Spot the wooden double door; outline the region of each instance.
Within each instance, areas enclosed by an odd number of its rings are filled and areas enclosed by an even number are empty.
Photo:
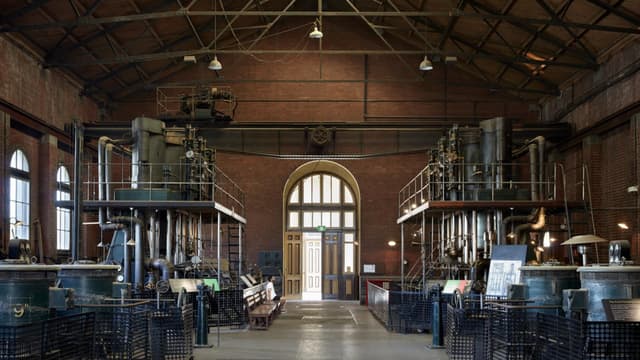
[[[285,232],[284,253],[285,296],[292,298],[301,298],[303,293],[308,296],[316,290],[320,290],[322,299],[353,300],[357,298],[356,283],[356,272],[344,272],[344,246],[342,232],[338,231],[327,231],[319,233],[311,233],[307,236],[301,232]],[[320,289],[318,289],[318,275],[320,275]],[[322,242],[317,242],[318,234]]]

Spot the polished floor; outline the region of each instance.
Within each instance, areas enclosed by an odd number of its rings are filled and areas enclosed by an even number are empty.
[[[245,360],[258,359],[332,359],[365,359],[369,360],[380,359],[402,360],[419,359],[447,359],[444,350],[434,350],[426,348],[432,341],[430,334],[400,334],[388,332],[371,314],[366,307],[356,302],[344,301],[289,301],[286,305],[287,312],[280,315],[268,330],[220,330],[218,347],[218,330],[212,327],[208,344],[214,344],[213,349],[195,349],[195,359],[241,359]]]

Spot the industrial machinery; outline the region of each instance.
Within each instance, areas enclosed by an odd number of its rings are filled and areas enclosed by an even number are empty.
[[[97,163],[83,164],[81,152],[76,152],[76,186],[82,183],[82,189],[74,188],[77,199],[59,202],[59,206],[71,207],[75,210],[72,227],[72,256],[77,262],[82,249],[88,242],[82,239],[80,218],[83,213],[97,213],[98,231],[101,239],[111,237],[104,263],[92,268],[66,267],[62,269],[62,281],[95,289],[97,293],[112,293],[102,286],[100,279],[113,278],[114,268],[105,269],[105,265],[119,266],[119,281],[132,284],[134,294],[154,290],[158,281],[176,277],[218,277],[219,283],[236,283],[242,271],[242,234],[244,223],[244,196],[240,188],[215,165],[215,152],[199,134],[197,129],[188,124],[182,127],[168,126],[163,121],[145,117],[133,119],[130,127],[110,128],[109,136],[115,133],[120,137],[106,136],[100,128],[82,127],[76,124],[76,143],[82,143],[91,138],[97,139]]]
[[[483,292],[494,245],[520,244],[529,246],[528,260],[536,260],[549,244],[543,244],[543,232],[554,231],[570,232],[570,209],[583,204],[583,199],[568,199],[564,186],[566,175],[561,165],[547,162],[546,141],[541,135],[525,141],[517,146],[513,144],[510,122],[502,117],[479,122],[479,127],[460,127],[453,125],[429,153],[427,166],[399,192],[399,211],[397,223],[401,225],[402,253],[407,234],[413,234],[412,244],[420,245],[423,265],[422,281],[429,279],[464,279],[473,281],[471,288],[476,293]],[[402,279],[413,279],[403,272]],[[561,289],[555,296],[560,298]]]

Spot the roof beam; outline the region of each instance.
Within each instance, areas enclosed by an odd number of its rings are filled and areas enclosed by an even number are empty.
[[[452,33],[450,37],[460,43],[470,48],[476,50],[480,54],[491,55],[496,55],[483,48],[480,48],[471,42],[456,34]],[[513,70],[527,76],[530,74],[528,71],[522,68],[511,62],[500,59],[496,59],[498,62],[503,64]],[[557,91],[557,85],[548,81],[541,77],[535,79],[543,84],[546,88],[553,91]],[[425,20],[418,19],[427,25],[432,27],[438,31],[443,31],[444,29],[439,26],[435,24],[426,24]]]
[[[62,38],[45,54],[44,58],[46,63],[50,59],[52,55],[60,46],[73,32],[78,26],[73,26],[66,29]],[[87,16],[92,14],[102,1],[103,0],[95,0],[93,4],[86,10],[82,16]]]
[[[252,49],[266,34],[280,19],[287,11],[296,1],[297,0],[291,0],[285,8],[282,13],[282,14],[277,15],[275,19],[268,23],[265,29],[256,37],[248,48],[248,49]]]
[[[45,64],[50,67],[57,66],[80,67],[91,65],[101,65],[124,63],[135,63],[180,58],[186,55],[211,55],[215,53],[222,54],[240,54],[244,55],[257,54],[312,54],[337,55],[425,55],[424,49],[405,50],[355,49],[293,50],[267,49],[216,49],[204,48],[198,49],[171,51],[134,55],[127,55],[91,60],[52,62]],[[460,58],[485,58],[495,60],[508,65],[527,63],[541,65],[551,65],[585,69],[593,69],[594,67],[588,64],[559,62],[546,60],[537,60],[524,57],[516,57],[491,53],[483,49],[479,49],[477,54],[461,52],[426,51],[430,55],[456,56]],[[469,47],[475,46],[467,41],[451,36],[454,40],[458,41]]]
[[[443,33],[438,44],[437,48],[441,50],[443,49],[444,45],[448,39],[456,24],[459,19],[459,17],[455,17],[451,18],[448,25],[446,29]],[[457,7],[455,8],[459,10],[459,11],[463,11],[467,4],[467,0],[459,0]]]
[[[118,68],[111,71],[106,74],[95,79],[88,83],[85,87],[84,93],[90,94],[94,91],[90,88],[95,87],[99,84],[111,78],[121,72],[131,68],[137,63],[134,62],[128,62],[128,63]],[[156,50],[156,53],[162,53],[174,46],[178,45],[191,39],[191,35],[185,34],[185,35],[169,43],[163,44],[160,48]],[[236,16],[226,23],[227,24],[206,47],[207,49],[211,49],[216,41],[222,37],[226,32],[239,17],[240,16]],[[247,9],[251,5],[254,0],[248,0],[243,9]],[[205,29],[207,25],[198,28],[201,32]],[[170,56],[166,58],[172,58],[176,59],[181,56]],[[188,55],[197,55],[189,53]],[[209,54],[213,56],[213,53]]]
[[[626,12],[618,8],[611,5],[600,0],[586,0],[589,2],[618,16],[636,26],[640,26],[640,19],[636,16],[628,12]]]
[[[608,9],[604,11],[594,19],[593,23],[597,23],[601,21],[607,17],[611,13]],[[565,53],[569,48],[570,44],[566,44],[568,45],[559,49],[557,52],[553,54],[552,58],[557,58]],[[577,39],[581,39],[589,30],[584,30],[577,35]],[[526,86],[532,79],[530,75],[521,85],[522,87]],[[615,8],[621,5],[624,0],[619,0],[612,6]]]
[[[56,57],[61,54],[64,55],[68,55],[74,50],[85,45],[90,42],[113,31],[126,25],[128,23],[117,23],[110,26],[105,26],[104,30],[100,31],[81,39],[75,44],[66,48],[55,49],[51,55],[52,59]],[[169,4],[173,4],[173,0],[163,0],[149,10],[154,11],[162,8]],[[88,17],[90,19],[94,17]]]
[[[560,39],[545,32],[540,32],[539,28],[526,24],[519,23],[511,20],[504,20],[515,26],[519,29],[529,33],[551,44],[561,48],[566,46],[566,42]],[[479,3],[475,0],[468,0],[473,4],[474,8],[478,8],[485,12],[490,13],[494,15],[506,15],[505,14],[498,12],[498,10],[492,8],[487,5]],[[568,50],[577,56],[582,59],[584,57],[584,53],[578,49],[569,48]],[[548,27],[551,24],[543,24]]]
[[[569,27],[565,25],[562,26],[568,34],[572,37],[573,41],[579,45],[583,50],[588,57],[591,63],[596,63],[596,58],[594,54],[590,51]],[[563,20],[559,18],[556,12],[543,0],[536,0],[539,5],[554,19],[558,21],[563,22]],[[567,7],[567,10],[570,5],[572,0]]]
[[[395,11],[363,11],[359,12],[347,11],[238,11],[195,11],[183,9],[179,9],[174,11],[170,11],[97,18],[91,17],[81,17],[71,21],[52,21],[47,23],[23,25],[11,25],[3,24],[0,28],[0,32],[11,32],[36,30],[59,27],[83,26],[113,23],[122,23],[145,20],[189,16],[227,16],[231,15],[252,16],[291,16],[314,17],[322,16],[341,17],[404,17],[462,17],[504,20],[521,24],[534,24],[556,26],[565,26],[599,31],[625,33],[640,34],[640,30],[636,27],[626,27],[599,25],[562,21],[544,18],[530,18],[507,15],[497,15],[485,13],[478,13],[462,12],[455,9],[448,11],[403,11],[399,13]]]
[[[11,23],[16,19],[25,15],[33,11],[38,9],[45,4],[51,0],[36,0],[27,5],[8,14],[4,16],[0,17],[0,23],[5,24]]]

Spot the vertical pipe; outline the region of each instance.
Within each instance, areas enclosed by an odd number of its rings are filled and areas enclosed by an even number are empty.
[[[400,264],[401,270],[400,268],[401,280],[401,291],[404,291],[405,282],[404,275],[404,223],[401,223],[401,243],[400,260]]]
[[[539,194],[540,200],[544,200],[545,198],[544,184],[545,184],[545,138],[541,136],[537,136],[538,146],[538,161],[539,167],[538,174]]]
[[[104,152],[104,165],[103,163],[104,169],[103,177],[104,185],[104,191],[103,200],[107,200],[107,201],[111,200],[111,169],[113,148],[113,144],[108,143],[105,147]],[[111,208],[107,206],[106,211],[106,218],[108,221],[111,217]]]
[[[79,250],[81,233],[82,203],[82,163],[84,140],[84,127],[75,120],[74,121],[74,183],[73,214],[71,246],[71,256],[73,261],[78,260],[80,249]]]
[[[465,211],[460,215],[462,223],[460,238],[461,238],[463,250],[463,264],[470,264],[469,257],[469,229],[468,213],[469,212]]]
[[[421,213],[422,216],[421,221],[421,245],[422,277],[422,287],[423,291],[426,291],[426,267],[427,263],[426,258],[426,254],[427,250],[426,245],[426,224],[425,213],[423,210]]]
[[[134,228],[135,230],[135,257],[134,272],[135,270],[134,288],[139,289],[143,287],[144,283],[144,271],[143,230],[143,222],[142,221],[138,222],[135,222]],[[139,210],[134,210],[134,216],[138,219],[142,219],[142,217]]]
[[[503,221],[503,215],[502,210],[496,210],[495,217],[494,227],[496,234],[496,244],[499,245],[503,244],[504,233],[505,231]]]
[[[156,244],[155,231],[155,218],[154,214],[151,214],[148,219],[149,229],[147,233],[148,240],[149,252],[151,258],[154,258]]]
[[[167,208],[166,215],[166,220],[167,224],[166,229],[166,252],[165,257],[167,261],[172,262],[171,260],[172,248],[172,233],[173,229],[172,224],[172,210],[168,209]]]
[[[478,214],[476,210],[472,210],[472,221],[471,228],[472,226],[471,243],[472,241],[471,248],[471,259],[470,263],[472,264],[476,262],[478,259],[477,255],[478,243],[478,235],[479,235],[477,230],[478,220]]]
[[[242,223],[239,223],[238,230],[238,243],[239,251],[238,249],[239,254],[238,256],[239,260],[238,269],[238,276],[243,275],[242,268],[242,258],[243,254],[242,249]]]
[[[124,255],[124,267],[123,265],[124,281],[126,283],[131,283],[131,275],[130,264],[131,258],[130,254],[129,245],[127,244],[130,237],[131,229],[125,226],[123,229],[124,231],[123,247]]]
[[[221,279],[222,281],[221,272],[221,219],[221,214],[218,210],[217,215],[217,238],[216,236],[217,242],[217,259],[216,270],[217,274],[218,284],[222,284]]]
[[[104,169],[105,171],[104,147],[106,143],[107,137],[100,137],[98,144],[98,200],[105,200],[104,195]],[[101,205],[98,210],[98,221],[100,225],[105,224],[104,213],[104,209]]]
[[[200,213],[198,218],[197,225],[197,254],[201,260],[204,258],[203,253],[202,232],[202,214]]]
[[[157,216],[155,222],[155,244],[154,255],[154,259],[159,259],[160,257],[160,246],[161,240],[160,236],[161,232],[161,225],[160,227],[161,221],[159,216]]]
[[[538,147],[537,143],[532,141],[528,146],[529,150],[530,179],[531,185],[530,183],[531,191],[531,200],[535,201],[539,200],[538,193],[538,159],[537,161],[538,153]]]

